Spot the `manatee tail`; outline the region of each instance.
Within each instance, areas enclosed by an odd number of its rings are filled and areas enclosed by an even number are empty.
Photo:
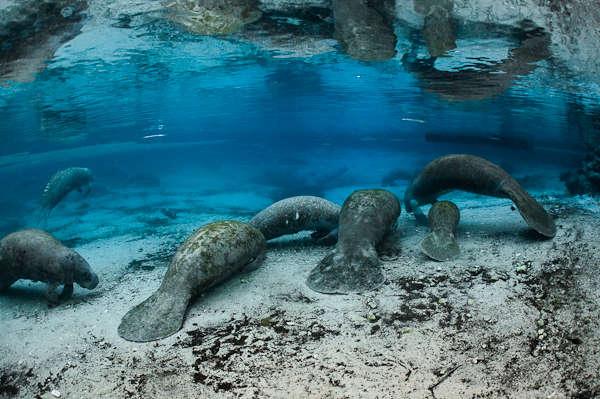
[[[423,253],[432,259],[441,262],[456,259],[460,254],[460,249],[457,241],[455,237],[451,232],[435,231],[426,236],[421,243],[421,249]]]
[[[159,289],[146,300],[129,311],[123,318],[118,328],[118,334],[126,340],[137,342],[145,342],[157,340],[168,337],[181,329],[190,298],[190,295],[176,295]]]
[[[306,282],[309,288],[317,292],[329,294],[340,294],[357,293],[374,290],[383,284],[385,279],[382,273],[379,260],[376,251],[372,250],[362,254],[349,257],[337,255],[335,251],[326,256],[310,273]]]
[[[504,193],[511,199],[528,225],[533,229],[542,235],[547,237],[552,238],[556,235],[556,226],[554,220],[538,202],[532,197],[514,180],[513,184],[506,184],[503,188]]]

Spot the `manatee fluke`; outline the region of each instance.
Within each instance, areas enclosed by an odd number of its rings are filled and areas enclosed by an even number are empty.
[[[388,237],[394,232],[396,221],[400,213],[400,204],[395,195],[388,191],[382,190],[359,190],[351,194],[344,203],[341,211],[339,220],[338,241],[334,250],[321,261],[310,273],[307,279],[307,286],[315,291],[323,293],[343,293],[362,292],[372,290],[383,284],[384,280],[376,248]]]
[[[480,157],[464,154],[453,154],[438,158],[430,162],[413,181],[405,193],[404,202],[408,211],[418,214],[418,206],[435,202],[439,196],[450,191],[459,190],[496,197],[511,199],[528,225],[540,234],[550,238],[554,237],[556,233],[556,227],[553,219],[538,202],[527,193],[516,180],[500,167]]]
[[[51,177],[43,192],[41,201],[42,211],[42,218],[45,220],[54,207],[60,203],[70,192],[76,190],[81,191],[85,186],[89,186],[93,178],[90,169],[79,167],[71,167],[57,172]]]
[[[261,232],[249,224],[233,221],[222,221],[209,224],[199,229],[181,245],[174,256],[158,290],[146,300],[129,311],[123,318],[118,328],[119,335],[128,341],[144,342],[162,339],[176,333],[182,326],[188,305],[194,297],[228,278],[235,273],[252,264],[261,260],[266,244]]]
[[[26,279],[48,283],[47,298],[54,303],[60,299],[67,299],[72,295],[74,282],[87,289],[94,289],[98,283],[98,278],[84,258],[75,251],[65,246],[49,234],[41,230],[29,229],[9,234],[0,241],[0,291],[6,290],[15,282],[20,279]],[[65,285],[62,292],[59,296],[55,290],[60,284]]]
[[[453,203],[449,201],[440,201],[433,204],[428,214],[429,225],[432,231],[421,241],[421,249],[424,254],[433,259],[439,261],[446,261],[456,259],[460,254],[460,248],[456,236],[456,228],[460,219],[460,213],[458,207]]]
[[[335,231],[337,228],[340,210],[340,206],[323,198],[314,196],[297,196],[284,199],[274,203],[254,216],[249,223],[258,229],[262,232],[266,240],[270,240],[284,235],[297,233],[301,231],[313,231],[313,238],[328,241],[335,240]]]

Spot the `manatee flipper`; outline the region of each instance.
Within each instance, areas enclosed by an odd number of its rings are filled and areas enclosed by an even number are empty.
[[[45,296],[49,303],[56,304],[60,302],[60,296],[57,291],[58,288],[60,284],[58,283],[48,283],[47,286],[46,293],[45,291]]]
[[[432,259],[441,262],[456,259],[460,254],[460,248],[455,236],[451,231],[435,231],[426,236],[421,243],[421,249],[426,255]]]
[[[59,296],[58,299],[62,301],[63,300],[67,300],[71,298],[73,293],[74,289],[73,283],[65,283],[62,292]]]
[[[311,238],[316,242],[320,244],[327,245],[334,245],[337,241],[337,236],[338,228],[331,230],[316,230],[311,234]]]
[[[258,256],[252,259],[251,259],[249,263],[245,265],[241,271],[244,273],[248,273],[256,270],[261,266],[264,261],[266,257],[266,251],[262,251]]]
[[[401,234],[397,231],[394,231],[387,234],[383,240],[377,247],[377,252],[381,260],[386,261],[392,261],[396,260],[400,257],[401,253],[401,249],[399,243],[400,238]]]
[[[183,324],[185,315],[191,296],[189,293],[179,292],[177,294],[159,289],[146,300],[129,311],[123,318],[118,328],[118,334],[123,338],[129,341],[140,342],[146,342],[161,339],[169,336],[180,330]]]
[[[502,186],[502,190],[513,202],[528,225],[540,234],[549,238],[553,238],[556,234],[556,226],[552,216],[548,214],[544,208],[532,197],[515,182],[512,184],[505,184]]]
[[[357,293],[374,290],[383,284],[385,280],[380,265],[376,252],[373,250],[359,256],[349,258],[338,256],[333,252],[326,256],[310,273],[306,282],[309,288],[317,292],[329,294],[340,294]]]

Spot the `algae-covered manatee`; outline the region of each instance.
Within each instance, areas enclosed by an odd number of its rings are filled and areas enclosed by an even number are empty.
[[[317,240],[330,241],[334,241],[341,207],[334,203],[323,198],[314,196],[297,196],[284,199],[274,203],[254,216],[249,223],[260,230],[267,241],[284,235],[293,234],[303,231],[313,231],[312,237]]]
[[[459,190],[496,197],[511,199],[528,225],[542,235],[551,238],[556,235],[556,228],[554,220],[536,200],[528,194],[516,180],[500,167],[483,158],[466,154],[445,155],[428,163],[411,184],[405,193],[404,201],[407,210],[419,217],[420,213],[418,207],[424,204],[434,203],[440,195],[455,190]]]
[[[209,224],[199,229],[181,245],[174,256],[158,290],[143,302],[132,309],[124,316],[118,328],[119,335],[128,341],[144,342],[162,339],[176,333],[182,326],[188,305],[193,298],[245,268],[261,260],[266,245],[264,237],[259,230],[248,224],[235,221],[222,221]]]
[[[76,283],[87,289],[94,289],[98,283],[98,278],[84,258],[75,251],[65,246],[59,241],[46,232],[34,229],[28,229],[9,234],[0,241],[0,292],[6,290],[15,282],[20,279],[26,279],[48,283],[47,298],[54,303],[60,299],[67,299],[73,294],[73,284]],[[58,295],[55,290],[60,284],[64,285],[62,294]]]
[[[385,190],[359,190],[351,194],[343,204],[339,220],[338,241],[333,252],[325,257],[310,273],[307,280],[307,285],[315,291],[323,293],[347,293],[368,291],[376,288],[382,284],[384,280],[377,251],[377,247],[383,243],[385,239],[393,236],[396,221],[400,214],[400,203],[394,194]]]
[[[432,231],[421,241],[421,248],[422,252],[432,259],[439,261],[445,261],[452,260],[458,257],[460,253],[460,248],[456,236],[456,229],[460,219],[460,213],[458,207],[453,203],[449,201],[440,201],[433,204],[428,214],[429,225]]]

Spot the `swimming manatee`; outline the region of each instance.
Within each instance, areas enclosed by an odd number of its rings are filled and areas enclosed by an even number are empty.
[[[45,219],[56,205],[57,205],[72,191],[77,190],[82,192],[84,187],[88,187],[93,179],[90,169],[79,167],[71,167],[57,172],[51,177],[44,190],[41,201],[42,209],[42,217]]]
[[[325,242],[335,241],[336,231],[341,207],[334,203],[323,198],[314,196],[297,196],[284,199],[274,203],[260,212],[251,219],[250,224],[260,230],[267,241],[284,235],[293,234],[303,231],[313,231],[312,238]]]
[[[516,180],[500,167],[480,157],[464,154],[454,154],[440,157],[427,164],[417,177],[413,181],[405,193],[404,202],[408,211],[415,213],[418,219],[420,214],[418,206],[436,202],[439,196],[450,191],[459,190],[496,197],[511,199],[528,225],[542,235],[551,238],[556,235],[556,227],[553,219],[537,201],[526,192]]]
[[[174,256],[158,290],[143,302],[132,309],[124,316],[118,328],[119,335],[128,341],[144,342],[162,339],[176,333],[182,326],[187,308],[191,300],[195,297],[247,267],[252,267],[262,260],[266,244],[262,232],[248,224],[235,221],[222,221],[209,224],[199,229],[180,246]]]
[[[0,241],[0,292],[6,290],[15,282],[20,279],[26,279],[48,283],[47,298],[54,303],[60,299],[67,299],[72,295],[74,283],[91,290],[97,286],[98,278],[84,258],[75,251],[67,247],[46,232],[34,229],[28,229],[9,234]],[[64,285],[62,294],[58,295],[55,290],[60,284]]]
[[[421,243],[421,249],[424,254],[433,259],[439,261],[446,261],[456,259],[460,253],[460,249],[456,237],[456,229],[460,219],[460,213],[458,207],[453,203],[449,201],[440,201],[433,204],[428,215],[429,224],[432,232],[425,237]]]
[[[362,292],[375,289],[385,281],[382,273],[378,256],[377,247],[385,243],[385,239],[393,236],[396,221],[400,213],[400,203],[394,194],[385,190],[359,190],[351,194],[343,204],[339,220],[338,241],[334,250],[321,261],[310,273],[307,280],[307,285],[315,291],[323,293],[343,293]]]

